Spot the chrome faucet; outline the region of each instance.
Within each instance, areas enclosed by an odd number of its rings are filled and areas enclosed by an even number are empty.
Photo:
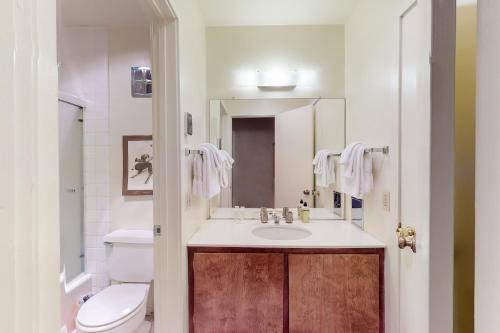
[[[275,224],[279,224],[280,220],[280,218],[278,214],[274,213],[273,215],[274,221]]]

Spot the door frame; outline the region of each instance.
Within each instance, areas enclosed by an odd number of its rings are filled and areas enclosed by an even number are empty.
[[[429,248],[429,332],[433,333],[444,332],[453,332],[453,284],[454,262],[454,165],[455,127],[455,55],[456,33],[456,0],[449,1],[431,1],[431,34],[430,75],[431,85],[430,89],[431,113],[430,217]]]
[[[184,300],[182,266],[183,254],[181,220],[181,131],[179,73],[179,46],[178,19],[173,8],[168,0],[141,0],[146,2],[154,17],[153,22],[150,27],[150,40],[153,81],[153,138],[155,181],[153,198],[154,206],[154,229],[160,233],[155,233],[154,244],[154,278],[157,282],[154,286],[154,310],[155,314],[154,327],[155,332],[182,332],[184,324],[184,310],[182,306]]]
[[[43,0],[23,1],[9,0],[0,2],[0,27],[2,31],[0,58],[4,80],[0,84],[2,110],[0,114],[0,147],[3,169],[0,179],[3,189],[0,195],[0,220],[3,228],[0,234],[0,255],[2,263],[0,282],[3,287],[4,306],[0,306],[0,332],[56,332],[60,331],[59,240],[58,120],[58,101],[56,29],[56,0]]]

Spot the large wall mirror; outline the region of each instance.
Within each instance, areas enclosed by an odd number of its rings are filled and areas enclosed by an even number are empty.
[[[265,207],[271,208],[296,207],[301,200],[307,202],[309,207],[314,208],[316,218],[335,219],[344,218],[343,209],[338,206],[343,200],[334,194],[340,178],[337,172],[335,183],[327,187],[317,186],[312,162],[317,151],[327,149],[333,153],[340,153],[345,147],[345,99],[231,99],[231,100],[210,100],[209,117],[210,121],[209,130],[210,142],[231,154],[235,160],[230,178],[230,185],[210,202],[210,218],[222,218],[226,209],[239,206],[249,210]]]

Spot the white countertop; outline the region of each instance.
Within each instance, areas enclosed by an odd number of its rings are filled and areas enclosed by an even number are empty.
[[[269,248],[384,248],[385,245],[366,232],[351,224],[342,220],[313,220],[309,223],[303,223],[295,220],[293,224],[286,225],[282,222],[281,224],[285,226],[295,226],[304,228],[310,231],[311,235],[305,238],[297,240],[270,240],[256,236],[251,232],[255,227],[270,226],[275,226],[271,220],[268,224],[263,224],[255,220],[248,220],[237,222],[230,220],[207,220],[192,237],[186,245],[196,247],[246,247]]]

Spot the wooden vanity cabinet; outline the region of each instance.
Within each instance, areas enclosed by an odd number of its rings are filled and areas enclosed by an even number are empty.
[[[193,257],[192,265],[193,271],[193,312],[191,332],[203,333],[242,332],[258,332],[279,333],[283,332],[283,310],[284,270],[284,255],[277,253],[196,253]]]
[[[310,333],[375,333],[384,332],[384,279],[383,275],[384,249],[281,249],[188,247],[189,273],[189,324],[191,333],[273,333],[277,332]]]
[[[375,333],[382,332],[381,328],[380,307],[379,256],[375,254],[294,254],[288,256],[289,296],[289,332],[297,333],[302,332],[328,333],[333,332],[344,332]]]

